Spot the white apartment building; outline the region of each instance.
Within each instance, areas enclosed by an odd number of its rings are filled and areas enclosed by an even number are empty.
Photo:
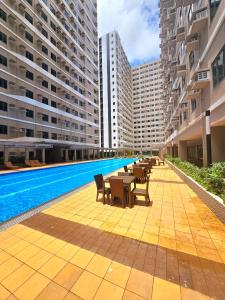
[[[160,60],[147,63],[139,66],[132,69],[133,90],[134,126],[134,148],[136,152],[147,153],[158,152],[164,143],[164,111],[163,109],[164,101],[162,98],[162,76],[161,61]]]
[[[118,33],[115,30],[101,37],[99,41],[99,62],[100,72],[99,76],[100,88],[100,103],[101,141],[101,147],[104,147],[129,149],[133,148],[134,137],[133,126],[133,111],[132,88],[132,75],[131,68],[124,51]]]
[[[17,149],[21,156],[25,155],[26,159],[38,158],[49,161],[73,160],[77,157],[83,158],[83,149],[99,147],[99,111],[98,88],[98,46],[97,23],[97,0],[91,0],[19,0],[5,0],[0,2],[0,137],[1,141],[0,148],[0,158],[6,161],[15,154],[15,148],[3,149],[3,139],[14,143],[23,141],[23,145],[29,145],[29,149]],[[40,144],[49,145],[49,149],[40,152],[36,150]]]

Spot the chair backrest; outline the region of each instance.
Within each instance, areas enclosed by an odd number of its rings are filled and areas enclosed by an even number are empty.
[[[124,196],[124,189],[123,180],[121,179],[114,178],[110,179],[110,181],[111,195],[112,199],[116,198],[120,198],[118,199],[123,200]]]
[[[124,166],[124,171],[127,172],[128,172],[128,170],[127,166]]]
[[[150,176],[147,176],[146,179],[146,192],[148,192],[149,188],[149,186]]]
[[[141,178],[145,176],[144,169],[140,168],[134,168],[133,171],[134,176],[137,178]]]
[[[103,188],[104,186],[103,175],[102,174],[98,174],[94,176],[95,181],[97,189],[98,190]]]
[[[134,164],[136,164],[136,161],[134,161]]]

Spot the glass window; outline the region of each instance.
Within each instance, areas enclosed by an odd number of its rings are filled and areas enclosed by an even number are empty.
[[[56,63],[56,55],[52,53],[51,54],[51,59],[55,61]]]
[[[42,46],[42,52],[44,52],[47,56],[48,54],[48,49],[44,46]]]
[[[32,44],[33,42],[33,37],[30,33],[26,31],[25,34],[25,38],[31,42]]]
[[[7,88],[7,80],[4,79],[0,77],[0,88],[8,89]]]
[[[26,90],[26,97],[33,99],[33,92],[29,90]]]
[[[210,13],[211,21],[215,15],[220,3],[220,0],[212,0],[208,1],[210,2]]]
[[[51,101],[51,106],[55,108],[57,107],[57,103],[55,101]]]
[[[42,103],[43,103],[47,105],[48,105],[48,98],[44,97],[42,99]]]
[[[6,11],[3,11],[0,7],[0,18],[5,21],[7,21],[7,16],[5,12]]]
[[[197,106],[197,104],[196,99],[192,99],[191,102],[191,108],[192,112],[196,110]]]
[[[42,138],[47,139],[49,138],[49,136],[48,132],[42,132]]]
[[[0,101],[0,110],[5,111],[9,110],[8,109],[8,104],[6,102],[2,101]]]
[[[31,6],[32,6],[32,0],[26,0]]]
[[[8,133],[8,129],[6,125],[0,125],[0,134],[7,134]]]
[[[33,54],[28,51],[27,50],[25,54],[26,58],[27,58],[32,61],[33,61]]]
[[[30,16],[26,11],[25,13],[25,18],[32,24],[33,24],[33,20],[32,16]]]
[[[215,86],[221,82],[225,77],[225,44],[224,46],[219,53],[212,64],[213,83],[214,85]]]
[[[6,34],[0,31],[0,41],[5,42],[3,43],[7,44],[7,38]]]
[[[32,129],[26,129],[26,136],[29,137],[34,137],[34,130]]]
[[[44,63],[42,63],[42,68],[47,71],[48,71],[48,65]]]
[[[56,77],[56,71],[53,69],[51,69],[51,74]]]
[[[57,118],[53,117],[51,117],[51,121],[53,124],[57,124]]]
[[[1,64],[5,66],[7,66],[7,58],[2,55],[0,55],[0,64]]]
[[[51,86],[51,90],[56,93],[56,86],[52,85]]]
[[[42,82],[42,86],[46,88],[48,88],[48,82],[44,80]]]
[[[32,110],[28,109],[26,109],[26,117],[33,118],[34,116],[34,112]]]
[[[29,80],[33,80],[33,73],[29,71],[26,71],[26,78],[31,79]]]
[[[42,120],[48,122],[48,119],[49,121],[48,115],[44,114],[42,114]]]
[[[46,30],[45,30],[43,27],[41,31],[43,35],[47,38],[48,38],[48,34]]]

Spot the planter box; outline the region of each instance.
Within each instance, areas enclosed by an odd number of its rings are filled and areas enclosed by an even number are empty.
[[[220,197],[213,194],[208,191],[193,179],[189,176],[187,175],[177,167],[167,160],[166,161],[166,162],[184,182],[188,184],[188,185],[199,197],[215,214],[221,222],[225,224],[225,206],[222,199]]]

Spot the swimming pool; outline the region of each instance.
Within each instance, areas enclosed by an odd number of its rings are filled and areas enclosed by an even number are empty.
[[[62,195],[93,181],[93,176],[100,173],[106,175],[122,167],[135,161],[137,159],[131,158],[126,158],[122,159],[113,159],[90,162],[69,165],[35,170],[23,172],[18,172],[0,175],[0,224],[8,220],[24,213]]]

